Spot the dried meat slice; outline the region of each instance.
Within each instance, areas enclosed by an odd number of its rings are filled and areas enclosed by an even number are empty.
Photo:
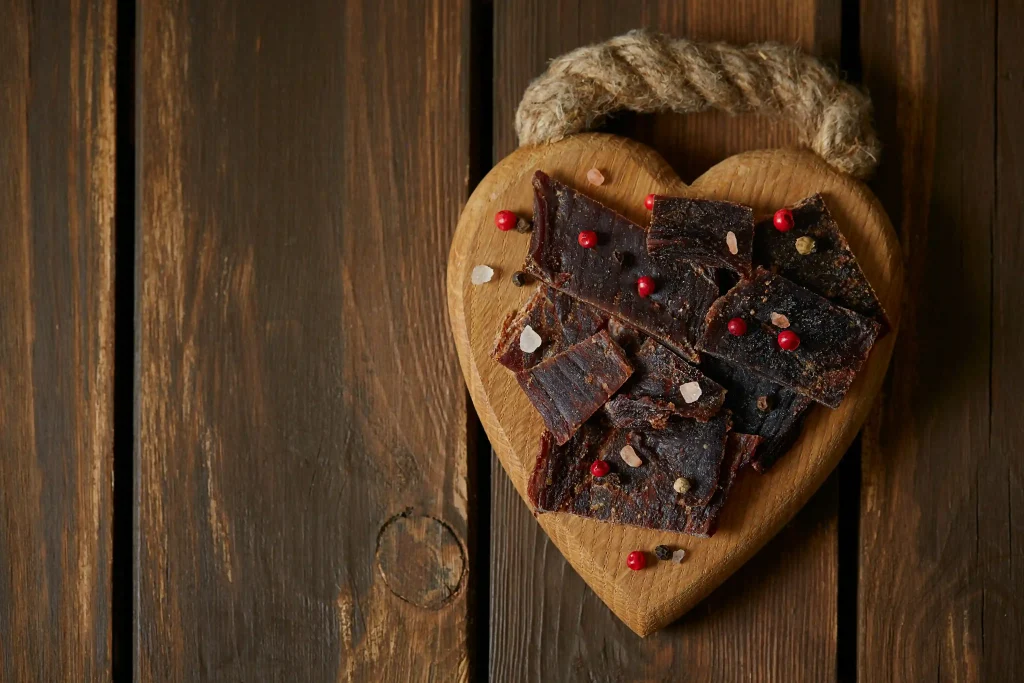
[[[888,328],[888,323],[882,305],[820,194],[816,194],[803,200],[791,208],[794,224],[791,230],[783,233],[775,229],[771,218],[759,222],[755,232],[753,261],[844,307],[868,317],[877,318]]]
[[[605,450],[612,453],[616,440],[621,443],[620,448],[625,445],[625,432],[614,430],[598,415],[581,426],[572,439],[562,445],[557,445],[552,434],[548,430],[542,434],[536,462],[528,484],[528,496],[531,503],[538,512],[566,512],[610,522],[611,507],[591,506],[590,490],[598,480],[590,474],[590,465]],[[608,474],[604,478],[611,482],[618,482],[618,475]]]
[[[707,504],[714,493],[718,480],[720,465],[724,456],[726,439],[731,423],[727,413],[706,422],[699,422],[690,418],[670,417],[664,429],[656,430],[644,429],[630,431],[627,441],[644,461],[649,459],[660,464],[667,477],[674,473],[669,485],[673,484],[678,477],[685,478],[688,490],[680,494],[680,500],[687,507]]]
[[[500,363],[514,372],[526,370],[541,362],[592,336],[608,325],[608,316],[594,308],[557,290],[542,284],[519,312],[511,314],[504,323],[497,339],[493,357]],[[541,346],[529,354],[520,348],[520,337],[527,324],[541,337]]]
[[[754,227],[753,212],[750,207],[730,202],[679,197],[656,197],[653,204],[652,215],[647,238],[648,251],[656,262],[686,261],[713,268],[727,268],[748,276],[752,269],[752,252],[754,240]]]
[[[638,352],[642,345],[648,338],[646,335],[635,328],[611,316],[608,321],[608,330],[612,337],[627,353],[632,358]]]
[[[603,330],[592,337],[572,346],[518,374],[517,379],[529,399],[539,413],[558,444],[567,442],[580,426],[604,405],[631,375],[632,369],[623,351],[612,339],[607,330]]]
[[[727,440],[725,456],[722,462],[717,490],[707,506],[691,508],[684,531],[688,534],[700,537],[711,537],[717,530],[720,516],[740,470],[753,459],[761,441],[759,436],[731,432]]]
[[[693,345],[703,331],[705,314],[718,292],[713,271],[683,263],[655,264],[647,252],[647,231],[609,208],[538,171],[533,181],[535,191],[534,222],[525,270],[541,280],[608,313],[654,337],[684,357],[696,362],[699,358]],[[655,291],[646,297],[640,297],[636,282],[643,276],[654,278]],[[584,230],[596,232],[597,244],[591,248],[580,247],[578,234]]]
[[[852,311],[842,308],[780,276],[758,269],[753,280],[743,281],[714,303],[707,317],[707,329],[699,344],[700,350],[750,369],[773,381],[790,387],[832,408],[838,407],[864,362],[879,333],[880,324]],[[799,336],[799,347],[792,351],[781,349],[778,340],[780,316],[785,317],[785,327]],[[728,321],[738,317],[746,322],[747,332],[736,337],[727,330]]]
[[[812,401],[794,390],[771,381],[754,372],[710,355],[705,355],[700,366],[701,370],[724,387],[726,391],[724,405],[732,414],[734,433],[756,435],[762,440],[750,465],[757,471],[763,473],[785,454],[796,439]]]
[[[650,337],[630,359],[635,372],[618,394],[605,405],[605,411],[614,427],[635,429],[650,426],[657,429],[663,429],[672,414],[706,421],[718,413],[725,398],[725,391],[722,386]]]
[[[646,396],[632,397],[621,393],[608,400],[603,409],[611,424],[617,428],[636,429],[644,428],[663,429],[667,426],[669,416],[675,413],[675,405]]]
[[[640,444],[639,431],[613,429],[602,419],[597,417],[584,424],[569,443],[559,446],[548,432],[543,435],[536,465],[528,485],[528,496],[538,512],[566,512],[593,519],[648,528],[684,532],[689,515],[688,500],[709,502],[716,491],[724,457],[728,417],[724,415],[705,424],[679,417],[671,428],[689,434],[677,436],[677,441],[689,445],[685,450],[659,445]],[[590,465],[596,459],[606,460],[610,467],[610,473],[599,479],[590,474]],[[625,463],[620,454],[626,446],[633,446],[642,463],[634,468]],[[674,487],[677,478],[691,476],[688,494],[679,494]]]

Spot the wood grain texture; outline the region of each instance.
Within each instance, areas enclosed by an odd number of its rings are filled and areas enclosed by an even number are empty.
[[[530,237],[493,229],[493,214],[503,208],[528,216],[534,195],[530,180],[538,167],[642,224],[647,218],[642,199],[648,193],[705,197],[750,205],[759,217],[820,191],[887,311],[892,312],[894,332],[878,342],[839,409],[812,409],[796,445],[767,477],[741,477],[725,509],[719,531],[712,539],[698,540],[669,533],[603,523],[561,513],[539,515],[538,522],[598,596],[634,631],[645,636],[679,617],[721,583],[781,528],[820,486],[851,443],[872,404],[885,373],[898,324],[903,269],[895,235],[880,205],[863,185],[830,169],[821,159],[803,150],[774,150],[732,156],[708,170],[689,187],[682,183],[656,152],[638,142],[610,135],[583,134],[549,145],[519,149],[497,165],[477,187],[463,211],[452,245],[448,271],[448,294],[454,337],[474,405],[506,472],[522,495],[535,462],[543,424],[512,375],[491,357],[494,341],[507,314],[526,303],[534,287],[515,287],[508,276],[522,265]],[[682,545],[692,552],[682,565],[661,562],[637,574],[627,569],[622,560],[631,549],[651,549],[661,543]],[[470,284],[469,272],[479,263],[490,265],[498,276],[494,282],[479,286]],[[596,167],[610,180],[598,188],[586,185],[587,170]]]
[[[859,675],[863,681],[944,680],[1020,680],[1024,673],[1022,510],[1020,382],[1024,376],[1019,341],[1022,294],[1021,199],[1020,73],[1024,56],[1019,34],[1023,15],[1019,3],[896,2],[862,1],[862,48],[865,82],[873,92],[882,136],[889,144],[876,186],[899,229],[907,262],[905,325],[894,355],[891,382],[881,411],[864,437],[861,528]],[[951,357],[949,319],[956,318],[956,354]]]
[[[815,502],[797,515],[794,522],[703,604],[674,626],[640,641],[607,610],[551,544],[495,460],[492,472],[491,676],[496,680],[546,680],[542,667],[558,660],[563,680],[617,680],[634,674],[645,681],[672,677],[684,670],[695,679],[823,680],[834,678],[836,613],[836,476],[828,478]],[[523,90],[550,59],[570,49],[641,26],[699,40],[728,40],[740,43],[762,40],[790,42],[827,59],[839,59],[840,3],[832,0],[728,3],[639,1],[635,2],[542,2],[518,0],[495,3],[494,126],[496,162],[516,148],[512,119]],[[610,130],[648,143],[666,158],[683,180],[692,180],[724,157],[746,150],[784,146],[795,141],[795,132],[786,124],[755,116],[736,117],[710,112],[696,116],[620,116],[609,123]],[[567,649],[574,653],[570,663],[562,663]],[[610,664],[589,667],[589,660]]]
[[[822,599],[823,613],[813,617],[804,603],[793,596],[805,595],[812,604],[818,594],[834,597],[833,584],[808,582],[808,576],[828,577],[835,572],[835,472],[787,527],[711,595],[680,620],[642,640],[617,618],[572,568],[529,513],[508,516],[506,535],[529,540],[531,544],[518,547],[493,562],[492,583],[496,588],[492,603],[491,680],[512,681],[661,681],[802,680],[828,680],[834,677],[836,634],[834,606]],[[495,508],[527,507],[498,463],[494,464],[506,485],[495,487]]]
[[[987,461],[979,471],[979,481],[985,493],[992,491],[991,504],[980,507],[979,529],[985,529],[980,556],[984,565],[985,609],[982,622],[985,659],[981,670],[988,678],[1024,679],[1024,553],[1024,427],[1020,418],[1024,404],[1019,387],[1024,386],[1024,358],[1019,341],[1024,338],[1024,226],[1024,134],[1019,123],[1024,106],[1024,44],[1019,40],[1024,30],[1024,2],[1003,0],[997,6],[998,22],[996,44],[996,165],[995,211],[992,226],[992,315],[989,460],[996,465],[989,470]]]
[[[280,2],[143,0],[140,7],[138,347],[138,528],[137,676],[139,680],[465,680],[467,676],[467,404],[445,318],[443,274],[449,240],[467,190],[466,7],[461,0],[415,3],[318,0],[297,9]]]
[[[113,445],[113,259],[115,135],[114,69],[115,3],[0,1],[0,262],[0,681],[111,680],[111,550]]]

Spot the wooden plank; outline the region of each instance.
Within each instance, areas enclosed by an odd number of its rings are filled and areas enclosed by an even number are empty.
[[[495,459],[492,468],[491,677],[496,680],[615,680],[625,677],[654,681],[684,675],[695,680],[761,679],[766,680],[823,680],[835,677],[836,599],[836,479],[833,475],[803,512],[767,547],[704,603],[674,626],[640,641],[596,598],[546,538]],[[568,50],[641,26],[695,39],[745,42],[770,39],[801,44],[805,48],[837,59],[839,47],[839,3],[832,0],[793,0],[784,4],[753,2],[738,6],[715,3],[668,3],[654,0],[606,3],[522,0],[495,5],[494,149],[500,159],[516,147],[512,121],[522,91],[548,60]],[[610,129],[651,144],[689,181],[715,161],[742,150],[784,145],[795,140],[794,131],[785,124],[749,117],[733,119],[715,112],[696,116],[621,117]]]
[[[466,2],[460,0],[413,3],[317,0],[298,10],[280,2],[223,0],[196,3],[144,0],[140,8],[140,82],[138,498],[137,678],[144,680],[463,680],[467,679],[467,403],[444,313],[444,272],[449,240],[467,190],[468,142]]]
[[[1019,128],[1021,48],[1019,3],[954,3],[863,1],[862,42],[865,81],[874,94],[882,137],[889,144],[876,186],[901,235],[907,267],[905,317],[894,357],[888,399],[864,439],[861,531],[859,676],[866,681],[909,680],[1019,680],[1024,672],[1022,621],[1021,527],[1020,402],[1016,384],[1022,376],[1019,347],[1022,255],[1019,222],[1022,207]],[[950,349],[950,314],[955,315],[955,347]]]
[[[989,457],[980,473],[985,492],[993,494],[980,509],[979,530],[984,532],[980,546],[984,580],[985,609],[982,623],[985,655],[982,678],[1024,681],[1024,557],[1024,473],[1020,454],[1024,452],[1024,426],[1020,421],[1022,404],[1020,387],[1024,385],[1024,360],[1019,341],[1024,338],[1024,285],[1020,276],[1024,271],[1024,151],[1024,135],[1019,124],[1024,105],[1024,48],[1020,38],[1024,24],[1024,4],[1019,0],[999,0],[997,9],[996,120],[996,201],[992,235],[992,340]]]
[[[111,674],[111,592],[113,432],[113,259],[115,135],[114,65],[115,13],[113,1],[82,4],[76,2],[3,0],[0,4],[0,170],[0,260],[0,680],[109,681]]]

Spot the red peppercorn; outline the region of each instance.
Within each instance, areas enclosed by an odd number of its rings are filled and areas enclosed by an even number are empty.
[[[603,460],[595,460],[590,467],[590,471],[593,476],[597,478],[603,477],[609,473],[610,468],[607,462]]]
[[[626,562],[628,568],[632,570],[637,571],[644,569],[646,567],[647,563],[646,555],[641,551],[633,551],[628,554]]]
[[[781,232],[787,232],[794,227],[794,220],[791,210],[783,208],[775,212],[773,219],[774,227]]]
[[[509,231],[515,228],[518,222],[518,216],[513,212],[509,210],[501,210],[495,214],[494,222],[497,228],[502,231]]]
[[[655,283],[652,277],[648,276],[641,276],[637,281],[637,292],[640,297],[647,297],[655,291]]]
[[[746,321],[739,317],[736,317],[729,320],[727,327],[729,333],[735,336],[743,336],[747,330],[747,326]]]
[[[578,235],[578,244],[582,247],[588,249],[593,248],[597,243],[597,234],[593,231],[581,231]]]
[[[790,351],[796,350],[800,344],[800,338],[796,333],[790,330],[783,330],[778,335],[777,340],[780,347],[785,350]]]
[[[653,207],[656,195],[653,193],[647,195],[644,202],[645,208],[649,211],[653,210]]]

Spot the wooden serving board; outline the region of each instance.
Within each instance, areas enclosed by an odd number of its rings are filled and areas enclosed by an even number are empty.
[[[691,185],[684,184],[656,151],[634,141],[606,134],[580,134],[554,144],[519,149],[500,162],[479,184],[463,210],[451,247],[448,269],[448,299],[451,323],[461,364],[477,413],[504,468],[524,500],[544,424],[510,372],[489,357],[503,319],[526,302],[538,283],[516,288],[509,277],[523,266],[530,235],[496,230],[492,218],[501,208],[532,216],[532,174],[538,169],[588,194],[644,226],[649,218],[642,201],[649,192],[735,201],[752,206],[759,217],[820,191],[889,315],[893,330],[879,342],[838,410],[814,406],[794,447],[764,476],[747,470],[739,479],[725,507],[718,532],[710,540],[595,521],[560,513],[541,514],[536,518],[558,548],[600,598],[634,631],[643,637],[677,619],[707,595],[757,551],[798,511],[834,468],[858,432],[884,379],[899,324],[903,273],[898,240],[882,207],[865,185],[834,170],[810,152],[798,150],[755,151],[730,157],[707,171]],[[647,569],[635,573],[625,566],[626,554],[637,549],[651,553],[658,543],[687,549],[683,564],[651,560]],[[470,283],[471,268],[481,263],[495,268],[493,281],[479,286]],[[591,186],[584,177],[590,168],[599,168],[607,179],[602,186]]]

